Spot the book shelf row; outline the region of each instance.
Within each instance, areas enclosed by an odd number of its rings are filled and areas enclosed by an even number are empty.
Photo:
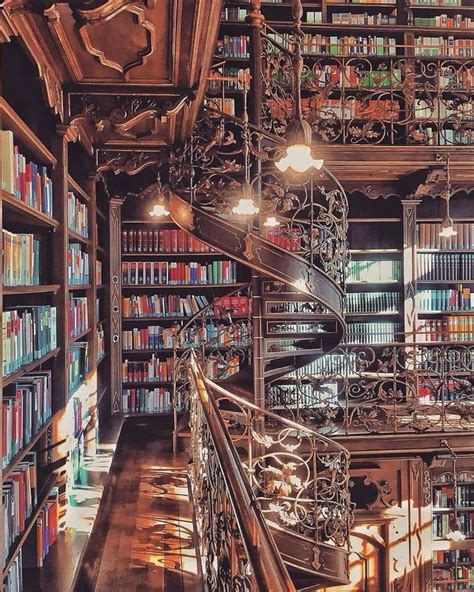
[[[172,253],[210,253],[215,252],[203,242],[195,238],[191,235],[180,229],[165,229],[161,230],[157,228],[152,230],[122,230],[122,253],[126,254],[155,253],[163,253],[167,254]]]
[[[187,285],[233,284],[237,282],[237,265],[235,261],[214,261],[208,263],[192,262],[171,262],[167,261],[157,262],[122,262],[122,281],[124,285]]]

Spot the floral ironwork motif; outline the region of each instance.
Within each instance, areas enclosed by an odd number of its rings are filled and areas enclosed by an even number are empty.
[[[321,55],[311,53],[311,48],[306,47],[302,83],[304,116],[312,126],[314,140],[331,143],[358,144],[398,144],[461,145],[474,143],[474,129],[472,103],[474,92],[474,61],[465,59],[447,58],[387,57],[374,62],[369,57]],[[280,34],[268,27],[262,35],[262,60],[261,69],[265,99],[261,115],[263,128],[282,137],[292,116],[291,99],[292,78],[291,61],[288,51],[292,44],[291,37],[285,41]],[[398,53],[408,55],[411,49],[400,46]]]
[[[300,243],[297,253],[322,270],[336,282],[343,284],[347,257],[347,247],[346,243],[348,206],[346,194],[336,179],[325,168],[315,177],[307,177],[282,175],[266,163],[280,146],[278,138],[263,136],[261,130],[250,128],[243,122],[212,109],[206,109],[198,121],[192,139],[181,149],[175,151],[170,163],[170,185],[178,195],[187,196],[191,202],[214,211],[218,215],[228,216],[231,212],[232,206],[239,196],[244,172],[243,147],[245,134],[249,133],[251,157],[262,164],[262,172],[252,178],[254,191],[259,197],[262,214],[281,216],[280,232]],[[261,233],[258,226],[253,226],[250,232]]]
[[[363,345],[348,345],[339,347],[332,353],[319,359],[311,366],[295,372],[282,383],[269,387],[267,399],[268,408],[309,425],[317,426],[323,433],[339,434],[370,433],[416,433],[472,430],[474,423],[474,349],[471,345],[449,344],[415,344],[405,343],[382,347]]]
[[[237,450],[260,509],[270,526],[304,537],[312,544],[328,545],[344,553],[348,552],[349,532],[352,521],[352,508],[349,492],[349,454],[346,449],[312,430],[278,417],[228,393],[210,381],[206,381],[206,388],[211,399],[216,401],[237,455]],[[234,518],[216,448],[196,385],[195,376],[189,376],[190,392],[192,465],[190,474],[203,562],[203,572],[209,574],[207,583],[210,590],[235,589],[217,586],[217,578],[221,578],[219,586],[236,578],[244,590],[251,589],[251,572]],[[243,572],[231,573],[231,566],[240,566]],[[239,561],[230,561],[231,553],[238,553]],[[325,566],[321,563],[317,569],[323,572]],[[195,357],[187,366],[196,362]]]

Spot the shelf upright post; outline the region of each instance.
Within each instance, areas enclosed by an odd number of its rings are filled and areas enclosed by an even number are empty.
[[[68,188],[68,127],[60,125],[57,129],[57,133],[53,140],[54,153],[57,159],[57,163],[52,171],[53,193],[53,213],[59,224],[53,236],[52,247],[52,281],[60,286],[53,299],[53,303],[57,310],[57,342],[59,349],[54,365],[53,412],[64,408],[67,402],[68,368],[67,362],[68,354],[67,321],[66,314],[68,297],[67,268],[68,227],[66,203]]]
[[[121,295],[122,291],[121,254],[121,209],[125,200],[117,196],[110,198],[108,216],[109,228],[108,245],[109,259],[108,282],[110,287],[109,300],[109,325],[110,329],[108,333],[109,339],[110,365],[111,414],[120,412],[122,408],[122,370],[121,366],[122,358],[122,308]]]
[[[404,331],[409,334],[405,340],[412,342],[415,336],[417,322],[416,305],[417,279],[416,240],[417,226],[416,222],[417,218],[417,207],[422,201],[418,199],[407,199],[402,201],[403,211],[403,267],[404,289]]]
[[[249,122],[259,127],[261,124],[262,100],[263,84],[261,66],[262,45],[261,40],[261,34],[265,19],[261,11],[261,0],[252,0],[250,4],[250,11],[247,17],[246,21],[250,28],[250,75],[249,112]],[[261,282],[258,273],[252,272],[251,293],[253,350],[253,379],[255,403],[261,407],[265,407],[264,363],[263,352],[264,345],[263,340]],[[261,186],[260,180],[261,170],[261,161],[257,158],[254,163],[253,170],[253,175],[258,177],[254,186],[256,197],[259,201]],[[260,148],[258,140],[257,150]]]

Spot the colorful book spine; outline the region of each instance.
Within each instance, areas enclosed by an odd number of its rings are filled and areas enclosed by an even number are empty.
[[[455,288],[430,290],[419,290],[417,294],[417,307],[419,311],[424,312],[469,311],[474,310],[474,292],[471,288],[460,285]]]
[[[40,285],[40,241],[35,238],[33,234],[18,234],[12,233],[6,230],[2,230],[3,246],[3,282],[4,286],[15,286]]]
[[[124,318],[146,318],[150,317],[163,318],[171,317],[184,318],[190,317],[207,307],[210,303],[205,295],[193,295],[181,296],[173,294],[163,295],[156,295],[134,295],[122,298],[122,309]],[[220,317],[224,315],[239,316],[248,316],[250,303],[248,296],[236,295],[215,298],[213,306],[207,310],[207,315]]]
[[[8,480],[2,482],[2,491],[4,530],[3,566],[5,566],[11,546],[17,538],[25,529],[28,518],[30,517],[37,503],[37,493],[38,489],[37,476],[36,452],[29,452],[24,458],[15,468],[11,473]]]
[[[88,371],[88,346],[87,342],[75,342],[69,346],[68,357],[67,361],[68,365],[68,392],[71,394],[81,383],[85,378]]]
[[[122,281],[124,285],[194,285],[227,284],[235,283],[237,279],[237,266],[235,261],[214,261],[206,263],[194,262],[171,262],[167,261],[131,262],[122,262]]]
[[[172,394],[170,390],[166,388],[158,387],[153,389],[139,388],[123,389],[122,394],[122,409],[124,413],[168,413],[172,411]]]
[[[3,311],[2,316],[3,370],[4,377],[24,366],[42,357],[57,347],[57,314],[56,307],[41,305],[42,306],[21,307],[11,310]]]
[[[417,330],[417,339],[420,343],[427,342],[433,342],[444,341],[448,342],[467,341],[474,341],[474,316],[470,315],[446,315],[439,319],[422,319],[418,321]]]
[[[417,253],[417,260],[418,267],[417,272],[418,281],[432,281],[460,282],[474,280],[474,253]]]
[[[52,183],[48,175],[47,168],[28,161],[14,144],[13,132],[6,130],[0,130],[0,166],[1,188],[9,194],[50,217],[53,217],[53,198]]]
[[[376,322],[372,323],[363,322],[359,323],[350,323],[347,327],[347,342],[353,344],[377,344],[390,343],[399,340],[399,336],[397,334],[402,331],[402,327],[400,323],[392,322]]]
[[[85,331],[89,328],[88,307],[88,302],[87,297],[74,297],[70,294],[68,304],[67,328],[68,338],[73,338]]]
[[[80,244],[76,243],[70,243],[68,248],[67,259],[67,276],[69,285],[88,285],[90,280],[89,269],[89,255],[82,248]]]
[[[435,250],[446,249],[459,249],[474,250],[474,224],[470,223],[453,223],[453,230],[457,233],[450,237],[441,237],[440,234],[442,227],[441,223],[419,223],[417,226],[417,243],[419,249]]]
[[[160,360],[154,353],[148,361],[134,361],[124,360],[122,367],[122,379],[124,383],[145,382],[169,382],[173,380],[174,373],[173,370],[173,359],[169,358]]]
[[[79,200],[72,192],[68,192],[67,200],[68,220],[68,227],[72,230],[84,237],[87,238],[89,225],[88,218],[88,206]]]
[[[419,36],[415,37],[415,47],[414,52],[415,56],[428,57],[445,56],[467,58],[473,57],[474,53],[474,40],[470,39],[460,39],[451,35],[447,37],[437,37]]]
[[[4,394],[2,401],[2,436],[1,440],[2,462],[4,468],[9,464],[17,453],[28,444],[52,415],[52,400],[51,371],[45,370],[27,374],[17,380],[12,387],[12,394]]]
[[[398,292],[355,292],[346,294],[346,307],[347,313],[382,313],[399,312],[401,308],[401,294]]]
[[[52,546],[57,542],[59,530],[59,493],[58,488],[54,488],[48,497],[46,503],[42,506],[35,524],[30,535],[25,543],[23,551],[23,566],[29,568],[41,568]]]
[[[170,229],[160,230],[157,229],[153,230],[122,230],[122,253],[199,253],[216,252],[204,243],[191,235],[180,229]]]

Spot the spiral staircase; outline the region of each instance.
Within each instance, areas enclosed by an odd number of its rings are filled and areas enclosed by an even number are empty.
[[[343,291],[335,279],[310,260],[276,245],[245,225],[241,225],[231,222],[211,207],[203,206],[192,200],[188,194],[174,190],[169,197],[170,216],[179,227],[223,254],[252,269],[260,299],[262,337],[260,350],[265,385],[309,364],[314,360],[335,348],[343,338],[345,325],[343,315]],[[314,540],[306,534],[289,529],[270,519],[269,524],[272,535],[296,589],[306,592],[348,583],[348,528],[344,545],[334,544],[334,541]],[[252,368],[247,368],[232,376],[225,385],[229,392],[251,403],[255,400]],[[346,480],[340,489],[346,491],[348,508],[348,464],[346,465]],[[294,428],[289,428],[294,443],[300,439]],[[218,399],[220,391],[209,384],[210,391]],[[313,472],[326,470],[316,462]],[[230,395],[227,399],[227,411],[232,408],[232,402],[228,408]],[[319,436],[315,433],[316,443]]]
[[[258,274],[262,302],[264,379],[267,384],[277,379],[309,364],[318,357],[334,349],[342,340],[345,325],[343,315],[343,292],[339,285],[322,270],[302,257],[288,251],[246,228],[229,223],[213,211],[188,202],[185,198],[174,193],[170,199],[170,215],[177,225],[214,249],[254,270]],[[251,376],[244,370],[232,377],[231,382],[239,393],[254,401]]]

